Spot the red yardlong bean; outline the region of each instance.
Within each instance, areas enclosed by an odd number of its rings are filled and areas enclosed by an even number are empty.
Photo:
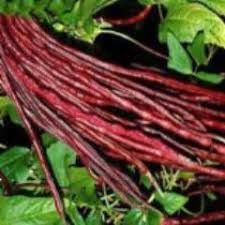
[[[174,131],[180,128],[178,127],[177,127],[167,121],[164,120],[164,121],[146,113],[142,113],[142,111],[137,108],[131,103],[125,100],[123,100],[114,95],[112,96],[112,92],[111,94],[110,92],[106,90],[101,94],[106,94],[104,95],[108,96],[113,97],[113,100],[118,101],[124,108],[128,107],[132,109],[136,112],[141,114],[141,116],[142,116],[153,121],[157,121],[159,124],[165,128],[171,127],[169,128],[172,129],[173,132],[176,132]],[[185,138],[189,138],[195,141],[201,142],[202,145],[211,145],[209,139],[202,136],[200,141],[198,134],[197,133],[193,133],[193,131],[187,132],[186,133],[185,129],[177,133]],[[95,86],[97,85],[99,84],[95,84]]]
[[[61,139],[74,148],[86,166],[90,168],[118,193],[128,203],[135,206],[143,203],[144,197],[132,180],[111,163],[107,162],[107,157],[135,165],[142,174],[148,173],[148,166],[149,162],[190,171],[211,176],[218,179],[225,180],[225,144],[216,137],[225,133],[225,93],[177,80],[168,76],[163,76],[155,72],[124,68],[120,66],[104,62],[61,43],[43,31],[37,23],[31,20],[12,17],[0,17],[0,83],[10,97],[14,99],[30,133],[37,152],[40,157],[40,149],[29,123],[31,121]],[[181,221],[166,219],[165,224],[190,224],[198,224],[207,220],[213,220],[211,214],[196,218]],[[60,200],[47,169],[42,165],[46,173],[59,213],[63,214]],[[193,159],[196,155],[199,159],[212,160],[221,164],[220,168],[203,166]],[[224,218],[223,212],[213,214],[217,220]],[[134,118],[130,119],[121,115],[124,111],[127,115],[131,112]],[[118,110],[118,114],[110,111],[109,107]],[[145,86],[140,81],[145,81],[150,84]],[[96,149],[90,143],[94,143],[100,148]],[[154,178],[150,180],[157,187]],[[191,156],[192,160],[186,156]]]
[[[212,117],[213,116],[224,118],[225,118],[225,117],[224,113],[220,113],[220,112],[205,108],[197,104],[193,104],[193,105],[175,98],[174,97],[173,101],[178,104],[182,106],[188,107],[191,110],[195,110],[200,111],[198,112],[202,114],[204,111],[204,115],[206,116],[208,115]],[[139,86],[143,91],[143,88],[151,95],[156,96],[154,95],[162,97],[165,100],[170,101],[171,96],[164,95],[159,93],[159,92],[152,91],[151,89],[148,89]],[[60,49],[64,47],[59,44],[59,46],[60,48],[54,48],[55,52],[59,51],[59,52],[61,56],[64,55],[69,59],[73,60],[73,57],[72,59],[70,54],[69,57],[66,51],[66,56],[64,50],[63,53]],[[106,73],[108,77],[109,76],[109,72],[107,72],[107,70],[101,68],[102,67],[94,68],[93,65],[94,64],[91,64],[91,68],[94,70],[95,69],[95,70],[100,68],[101,73],[101,74],[105,74]],[[48,41],[52,41],[57,47],[59,43],[55,43],[55,42],[54,38],[53,40],[47,36],[46,39],[48,39]],[[76,59],[77,63],[79,62],[80,66],[81,65],[84,63],[77,58]],[[40,38],[44,39],[43,38],[42,36],[37,36],[39,39],[37,39],[38,41]],[[65,47],[69,52],[69,55],[71,51]],[[90,66],[86,61],[86,66]],[[25,21],[22,21],[22,25],[24,22]],[[42,41],[46,41],[45,39]],[[210,98],[208,98],[209,100],[210,102]],[[37,35],[34,33],[33,33],[33,34]],[[73,62],[75,63],[74,60]],[[118,79],[118,74],[117,77]],[[129,82],[128,80],[127,83]],[[154,75],[153,73],[152,75]],[[179,85],[178,83],[177,85]],[[221,102],[220,103],[221,105]]]
[[[150,12],[152,8],[153,7],[149,6],[147,7],[146,7],[135,15],[127,18],[118,19],[106,18],[102,17],[104,18],[100,18],[104,20],[105,20],[105,21],[114,25],[122,26],[126,26],[134,24],[142,21],[147,17]]]

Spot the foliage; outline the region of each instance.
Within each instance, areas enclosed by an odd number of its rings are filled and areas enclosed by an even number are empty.
[[[145,212],[142,211],[138,209],[133,209],[129,211],[125,217],[123,223],[123,225],[156,225],[161,224],[163,219],[161,213],[155,210],[150,209]]]
[[[175,193],[165,192],[162,197],[159,193],[156,193],[156,201],[157,201],[162,205],[166,212],[170,215],[172,215],[181,209],[188,201],[188,197],[180,195],[180,194]]]
[[[220,18],[213,12],[204,6],[198,3],[188,3],[186,4],[181,4],[175,7],[168,12],[165,20],[161,23],[160,28],[160,41],[166,41],[167,33],[170,32],[174,33],[177,38],[178,38],[180,42],[191,43],[199,32],[204,32],[204,44],[214,44],[220,47],[225,48],[225,41],[224,37],[225,29],[225,25],[221,18]]]
[[[204,47],[203,43],[201,42],[202,38],[201,39],[201,34],[198,35],[191,45],[187,46],[189,47],[187,52],[177,39],[172,33],[168,33],[168,37],[167,41],[169,50],[169,53],[168,68],[172,69],[185,75],[193,76],[198,79],[213,84],[217,84],[221,83],[224,79],[224,77],[217,74],[205,72],[203,71],[197,71],[197,68],[202,65],[206,64],[207,58],[205,54]],[[193,63],[191,58],[190,55],[192,56],[192,57],[196,63],[197,66],[194,72]],[[189,56],[188,51],[191,52]]]
[[[223,20],[220,16],[224,16],[225,8],[225,0],[196,0],[192,1],[188,0],[139,0],[140,3],[146,5],[158,5],[162,4],[167,10],[166,17],[160,22],[159,37],[160,42],[167,42],[169,50],[169,55],[168,68],[172,69],[182,74],[187,75],[187,74],[193,76],[198,79],[213,84],[220,84],[224,79],[224,77],[220,75],[203,71],[198,71],[198,68],[202,65],[207,66],[216,50],[210,48],[207,55],[205,48],[206,45],[211,45],[223,48],[225,48],[225,24]],[[192,65],[192,58],[196,64],[196,67],[194,71]],[[186,43],[183,47],[180,43]],[[188,44],[187,50],[184,47]]]
[[[18,181],[23,182],[27,181],[29,174],[28,160],[30,156],[31,152],[30,153],[29,149],[22,147],[15,147],[8,149],[8,151],[4,152],[0,155],[0,169],[4,174],[6,176],[12,180],[13,181],[20,182]]]
[[[41,20],[46,22],[53,26],[56,30],[61,32],[65,32],[71,35],[86,41],[91,42],[101,33],[102,28],[110,26],[102,21],[98,21],[93,18],[93,15],[103,8],[115,2],[116,0],[77,0],[14,0],[10,1],[6,0],[2,0],[0,3],[0,11],[9,14],[15,14],[25,16],[34,16]]]
[[[1,224],[4,225],[18,224],[19,225],[33,225],[38,224],[36,225],[57,224],[61,224],[60,219],[55,210],[54,203],[52,199],[50,198],[41,198],[39,197],[33,198],[21,196],[9,197],[5,197],[1,196],[0,199],[1,210],[0,211]]]

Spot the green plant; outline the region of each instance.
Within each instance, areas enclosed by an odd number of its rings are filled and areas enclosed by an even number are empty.
[[[140,0],[140,3],[147,5],[163,5],[166,9],[166,16],[160,21],[159,38],[160,41],[168,44],[169,52],[168,68],[172,69],[182,74],[192,76],[202,81],[214,84],[221,83],[224,79],[223,75],[202,71],[203,68],[207,66],[218,48],[225,48],[225,24],[221,16],[224,16],[225,9],[224,1],[205,0],[201,1],[196,0],[192,1],[186,0],[154,0]]]

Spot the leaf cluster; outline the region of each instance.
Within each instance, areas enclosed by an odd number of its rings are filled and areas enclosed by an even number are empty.
[[[169,52],[168,68],[175,70],[182,74],[192,76],[207,83],[218,84],[224,80],[224,76],[217,74],[204,71],[218,48],[225,48],[225,25],[223,17],[225,16],[225,0],[139,0],[140,3],[146,5],[161,5],[165,8],[166,12],[165,18],[163,18],[159,26],[159,40],[163,43],[167,43]]]
[[[47,23],[58,31],[61,32],[65,32],[75,37],[89,42],[93,42],[97,36],[101,33],[101,29],[110,25],[103,22],[95,20],[93,16],[100,10],[105,7],[117,1],[118,0],[0,0],[0,13],[30,17],[30,16],[38,18],[39,20]]]

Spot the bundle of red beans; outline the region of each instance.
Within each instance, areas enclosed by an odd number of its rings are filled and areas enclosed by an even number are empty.
[[[157,190],[158,185],[154,177],[154,171],[149,170],[149,165],[156,164],[193,172],[198,176],[202,176],[221,181],[225,180],[225,137],[225,92],[208,88],[185,81],[177,80],[171,76],[146,70],[126,68],[105,62],[83,53],[75,48],[67,46],[48,34],[34,20],[15,17],[2,17],[0,19],[0,82],[9,97],[13,99],[30,134],[35,149],[39,147],[31,130],[30,121],[62,140],[73,148],[86,166],[92,170],[98,177],[120,195],[124,201],[134,206],[142,205],[146,198],[132,179],[118,165],[118,161],[135,166],[140,173],[147,176]],[[209,220],[215,220],[225,218],[224,211],[202,216],[203,217],[180,221],[173,219],[164,220],[164,224],[196,224]],[[203,161],[210,161],[217,162],[220,166],[207,166]],[[39,160],[44,164],[41,156],[39,151]]]

